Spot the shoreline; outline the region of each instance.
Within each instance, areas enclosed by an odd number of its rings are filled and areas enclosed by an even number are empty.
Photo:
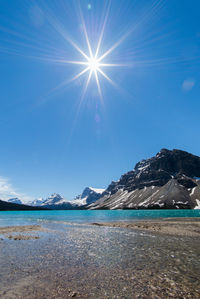
[[[200,236],[200,218],[162,218],[164,219],[154,220],[154,219],[134,221],[129,221],[105,222],[101,222],[93,223],[90,225],[105,227],[124,228],[137,230],[141,231],[145,231],[163,234],[178,236],[195,237]]]
[[[80,226],[84,225],[102,227],[109,227],[116,228],[131,229],[141,231],[152,232],[161,234],[165,234],[177,236],[195,237],[200,236],[200,218],[162,218],[158,219],[137,220],[139,219],[129,221],[125,221],[103,222],[81,223],[74,223],[70,222],[70,223],[65,222],[65,224]],[[23,235],[23,233],[38,232],[47,232],[47,230],[40,225],[25,225],[21,226],[15,225],[17,226],[4,226],[0,227],[0,235],[14,234],[7,236],[11,239],[15,239],[16,233],[22,233],[18,239],[30,239],[24,237],[28,235]]]

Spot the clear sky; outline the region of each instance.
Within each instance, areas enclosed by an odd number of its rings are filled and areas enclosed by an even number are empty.
[[[171,149],[176,148],[188,151],[200,156],[200,140],[199,136],[200,122],[200,4],[199,0],[175,0],[171,1],[129,0],[97,1],[75,0],[16,0],[0,0],[0,134],[1,138],[0,155],[0,199],[18,196],[26,200],[30,198],[46,197],[52,193],[57,192],[69,199],[82,192],[84,187],[89,186],[104,188],[113,180],[117,180],[124,173],[132,169],[139,160],[153,156],[163,147]],[[86,58],[81,52],[90,55],[86,39],[86,30],[92,52],[95,53],[99,38],[102,37],[98,58],[111,49],[101,61],[106,64],[118,64],[122,66],[105,66],[99,67],[111,80],[107,80],[97,69],[99,84],[98,88],[94,71],[91,72],[91,78],[86,90],[85,86],[89,75],[88,71],[75,79],[75,77],[87,67],[83,64],[69,63],[76,61],[85,62]]]

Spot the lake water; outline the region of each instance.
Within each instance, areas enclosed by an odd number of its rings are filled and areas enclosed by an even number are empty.
[[[22,240],[14,240],[9,238],[9,234],[0,235],[0,298],[58,298],[62,299],[71,298],[75,291],[76,299],[111,298],[192,298],[200,298],[200,238],[173,236],[151,232],[147,232],[136,230],[99,226],[86,225],[82,223],[107,221],[137,220],[165,217],[200,217],[200,210],[153,210],[137,211],[133,210],[101,211],[30,211],[22,212],[18,211],[6,212],[0,212],[0,226],[7,225],[41,224],[45,231],[34,231],[22,234],[36,235],[40,239]],[[69,222],[77,223],[72,226]]]
[[[48,211],[0,211],[0,226],[34,224],[38,224],[42,222],[57,222],[80,223],[102,222],[121,221],[141,220],[148,219],[164,218],[173,217],[200,217],[200,210],[94,210],[58,210],[52,210]]]
[[[21,240],[15,240],[8,238],[11,233],[0,235],[0,298],[59,298],[63,299],[71,298],[75,291],[76,299],[111,298],[200,298],[200,238],[173,236],[145,231],[99,226],[87,225],[83,223],[140,220],[173,217],[200,217],[200,210],[135,210],[59,211],[51,211],[10,211],[0,212],[0,226],[36,224],[41,224],[45,231],[34,231],[22,233],[40,237],[39,239]]]

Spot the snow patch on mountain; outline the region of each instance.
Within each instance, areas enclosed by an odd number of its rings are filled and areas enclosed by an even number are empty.
[[[32,201],[29,201],[27,204],[31,206],[41,206],[44,200],[43,198],[39,198]]]
[[[99,189],[91,187],[88,188],[96,193],[101,194],[106,190],[104,189]]]
[[[44,203],[41,204],[42,206],[47,205],[57,205],[62,204],[67,202],[67,200],[63,198],[60,194],[54,193],[52,195],[42,202]]]
[[[139,162],[135,165],[134,169],[122,175],[117,182],[112,181],[100,198],[100,199],[93,204],[89,205],[89,209],[109,209],[118,208],[125,209],[129,208],[134,209],[143,209],[163,208],[165,209],[178,208],[182,209],[189,208],[193,209],[195,206],[199,207],[200,197],[200,157],[191,154],[181,150],[173,149],[175,150],[162,149],[156,156]],[[134,195],[130,193],[135,190]]]
[[[197,207],[196,205],[194,209],[200,209],[200,200],[196,199]]]
[[[70,201],[71,204],[74,205],[80,206],[87,205],[87,204],[95,202],[98,198],[99,199],[102,194],[105,190],[106,189],[102,189],[90,187],[87,187],[83,190],[82,194],[78,195],[75,199]]]
[[[8,199],[7,202],[19,204],[22,204],[22,201],[18,198],[10,198],[12,199]]]

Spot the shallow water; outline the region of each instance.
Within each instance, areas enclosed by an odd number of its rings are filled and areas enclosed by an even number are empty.
[[[44,226],[50,230],[46,233],[38,232],[33,233],[39,235],[41,239],[24,241],[4,240],[0,241],[0,298],[70,298],[74,296],[78,298],[200,298],[200,240],[196,238],[187,238],[140,232],[127,229],[104,227],[96,227],[88,225],[70,225],[48,222]]]
[[[200,210],[93,210],[55,210],[48,211],[0,211],[0,226],[14,225],[37,224],[41,222],[53,222],[58,221],[82,223],[100,222],[121,221],[141,220],[146,219],[166,218],[171,217],[200,217]]]

